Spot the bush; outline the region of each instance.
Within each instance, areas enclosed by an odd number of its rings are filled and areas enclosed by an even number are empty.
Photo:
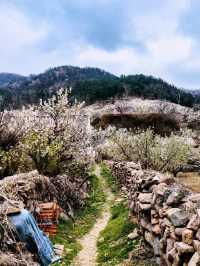
[[[169,171],[173,172],[177,167],[187,162],[189,158],[190,148],[189,144],[187,144],[186,137],[183,133],[179,136],[172,133],[169,137],[162,137],[156,134],[150,129],[146,130],[141,133],[136,134],[129,132],[126,130],[121,130],[115,131],[111,137],[101,146],[101,152],[104,154],[109,154],[115,160],[120,160],[133,161],[140,164],[145,169],[152,169],[160,171]]]
[[[35,168],[42,174],[50,176],[54,176],[66,172],[73,160],[78,164],[84,164],[86,170],[90,159],[87,152],[90,144],[88,140],[87,129],[82,110],[82,104],[77,104],[71,105],[68,99],[68,91],[60,90],[57,94],[45,102],[41,102],[39,107],[37,108],[38,120],[35,128],[28,132],[22,142],[22,146],[25,152],[32,160]]]

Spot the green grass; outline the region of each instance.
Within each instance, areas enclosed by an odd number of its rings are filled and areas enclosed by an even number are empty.
[[[89,194],[90,195],[83,209],[80,209],[76,214],[75,219],[75,223],[70,220],[66,221],[62,221],[59,223],[57,235],[52,239],[53,243],[63,244],[65,247],[65,255],[63,261],[61,265],[66,265],[64,266],[70,265],[73,260],[78,253],[81,249],[80,245],[77,240],[84,235],[89,232],[98,217],[100,216],[103,205],[105,201],[105,196],[99,180],[95,175],[91,175],[91,186]],[[61,264],[56,264],[59,265]]]
[[[129,211],[124,200],[123,202],[116,203],[111,209],[111,217],[105,229],[101,233],[98,242],[98,253],[97,262],[99,266],[116,265],[122,262],[128,258],[128,254],[132,251],[137,244],[137,241],[129,240],[128,238],[128,234],[131,233],[136,226],[129,220],[128,215]]]
[[[105,163],[102,163],[101,166],[101,174],[105,179],[113,194],[118,194],[120,190],[120,186],[118,181],[116,177],[113,176],[111,172],[108,168]]]

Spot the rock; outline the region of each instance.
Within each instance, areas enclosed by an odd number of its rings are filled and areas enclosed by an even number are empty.
[[[200,209],[197,209],[196,212],[199,217],[200,217]]]
[[[196,234],[196,237],[199,241],[200,239],[200,230],[199,228]]]
[[[185,194],[185,191],[184,190],[180,188],[177,188],[173,190],[169,195],[166,202],[168,206],[169,205],[170,206],[171,205],[178,204],[180,203],[182,198],[184,198]]]
[[[158,224],[159,223],[159,219],[157,218],[152,218],[151,220],[151,224],[154,225]]]
[[[138,238],[139,237],[138,230],[136,227],[133,232],[128,235],[128,239],[133,240]]]
[[[176,228],[175,230],[175,234],[178,236],[182,237],[182,232],[187,228],[183,227],[185,228]]]
[[[188,197],[188,201],[189,200],[195,203],[199,201],[200,201],[200,193],[196,193],[191,195]]]
[[[188,264],[188,266],[196,266],[200,265],[200,256],[198,252],[195,252],[190,260]]]
[[[64,252],[64,245],[56,244],[53,246],[55,254],[58,256],[62,257]]]
[[[169,261],[174,261],[175,257],[177,253],[176,249],[174,248],[173,248],[169,251],[168,251],[166,255],[167,255],[168,262]]]
[[[165,183],[167,185],[171,185],[175,183],[175,179],[169,176],[161,176],[160,179],[160,183]]]
[[[167,185],[165,183],[161,183],[156,186],[155,187],[153,191],[153,192],[157,194],[157,195],[164,196],[165,192],[167,189]]]
[[[149,204],[143,203],[145,204],[140,203],[139,206],[140,210],[142,211],[146,211],[151,209],[151,204]]]
[[[200,217],[197,215],[193,215],[190,220],[187,226],[188,229],[191,229],[195,231],[198,230],[199,226],[200,228]]]
[[[170,238],[175,239],[173,240],[177,240],[177,237],[175,233],[175,227],[174,226],[170,226]]]
[[[188,223],[189,217],[189,216],[187,212],[178,208],[172,208],[170,209],[166,212],[166,213],[168,217],[174,226],[182,226],[186,225],[187,221]]]
[[[168,237],[167,242],[166,253],[170,252],[170,249],[171,251],[174,247],[174,245],[175,241],[173,239],[169,238]]]
[[[152,231],[152,225],[146,221],[146,220],[142,218],[140,222],[141,227],[149,231]]]
[[[173,224],[169,221],[170,220],[165,217],[162,221],[161,219],[162,223],[162,227],[169,227]]]
[[[193,246],[187,244],[182,242],[176,242],[175,244],[175,248],[176,248],[179,254],[191,253],[195,251],[194,250]]]
[[[166,216],[166,211],[169,209],[165,207],[163,208],[157,208],[160,210],[158,210],[160,218],[164,218],[165,214]]]
[[[200,241],[196,240],[193,240],[193,246],[195,250],[199,253],[200,253]]]
[[[182,236],[182,241],[185,243],[190,245],[191,243],[192,245],[193,239],[193,231],[189,229],[185,229],[184,231],[183,229]]]
[[[159,224],[157,224],[152,227],[152,232],[157,235],[160,235],[161,233],[161,229]]]
[[[149,203],[149,205],[152,201],[152,193],[140,193],[138,197],[138,200],[142,203]]]
[[[167,228],[165,229],[163,234],[163,238],[166,239],[170,237],[170,228],[169,227],[165,227]]]
[[[188,200],[188,201],[182,204],[182,206],[185,211],[189,211],[190,213],[194,213],[195,215],[196,209],[196,203],[193,202]]]
[[[132,201],[131,202],[129,205],[129,209],[132,211],[133,211],[135,207],[135,203],[136,202]]]
[[[153,246],[154,254],[155,256],[159,256],[160,254],[160,241],[158,237],[155,237],[153,240],[152,244]]]
[[[174,258],[173,263],[172,265],[175,266],[180,266],[181,265],[180,262],[181,262],[179,254],[176,254]],[[183,266],[186,266],[184,263]]]
[[[154,238],[152,234],[153,233],[151,233],[147,231],[145,231],[144,237],[148,244],[149,243],[153,248],[153,244]]]

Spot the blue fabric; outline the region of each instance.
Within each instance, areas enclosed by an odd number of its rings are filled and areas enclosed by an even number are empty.
[[[14,226],[15,226],[19,236],[20,240],[26,243],[27,247],[31,252],[36,253],[37,253],[43,266],[47,266],[51,264],[54,254],[53,247],[49,239],[39,228],[34,218],[31,213],[24,209],[18,214],[16,214],[9,216],[9,219]]]

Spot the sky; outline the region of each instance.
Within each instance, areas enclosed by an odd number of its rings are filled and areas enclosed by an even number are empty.
[[[25,75],[40,73],[51,67],[63,65],[88,66],[101,68],[117,75],[142,73],[159,77],[179,87],[190,89],[200,89],[200,0],[194,0],[77,0],[0,0],[0,72],[11,72]]]

